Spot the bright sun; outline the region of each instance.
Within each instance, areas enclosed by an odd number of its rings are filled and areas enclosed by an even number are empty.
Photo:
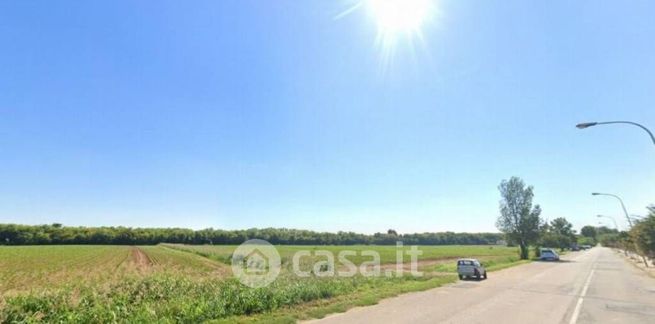
[[[381,67],[385,69],[389,66],[401,39],[405,41],[407,46],[410,51],[414,52],[414,42],[417,41],[423,43],[424,39],[422,29],[436,14],[435,2],[438,0],[356,0],[356,4],[348,9],[337,15],[336,20],[352,13],[361,8],[365,10],[375,23],[377,28],[376,44],[380,52]]]
[[[379,47],[381,68],[384,70],[388,68],[394,56],[395,51],[399,45],[398,42],[402,39],[409,50],[414,51],[414,42],[424,42],[422,28],[435,15],[434,0],[361,0],[360,4],[365,6],[366,10],[374,20],[377,26],[377,30],[376,45]]]
[[[375,17],[380,33],[394,35],[400,32],[418,32],[431,11],[431,0],[366,0],[366,4],[372,15]]]

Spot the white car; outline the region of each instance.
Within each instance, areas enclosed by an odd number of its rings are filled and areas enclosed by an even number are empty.
[[[482,278],[487,279],[487,271],[477,259],[459,259],[457,262],[457,271],[460,279],[464,279],[466,277],[474,277],[478,279]]]
[[[540,257],[539,259],[543,261],[559,261],[560,259],[558,254],[554,251],[554,250],[545,248],[540,250]]]

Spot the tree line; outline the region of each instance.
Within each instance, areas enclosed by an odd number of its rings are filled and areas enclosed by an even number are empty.
[[[281,228],[273,228],[238,230],[224,230],[211,228],[199,230],[180,228],[141,228],[119,227],[67,227],[60,224],[39,225],[0,224],[0,245],[37,245],[60,244],[95,244],[102,245],[106,244],[125,245],[152,245],[162,243],[203,244],[240,244],[249,239],[262,239],[268,241],[272,244],[291,245],[353,245],[357,244],[386,245],[392,245],[401,240],[404,244],[423,245],[484,245],[495,244],[503,238],[502,234],[496,233],[456,233],[452,232],[400,234],[393,230],[369,235],[351,232],[343,232],[333,233]]]

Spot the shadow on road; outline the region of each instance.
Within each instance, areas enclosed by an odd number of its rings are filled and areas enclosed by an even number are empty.
[[[546,263],[574,263],[577,261],[571,260],[540,260],[538,259],[534,261]]]

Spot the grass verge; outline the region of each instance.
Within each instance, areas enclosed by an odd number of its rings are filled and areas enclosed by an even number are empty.
[[[368,306],[377,304],[380,300],[400,295],[405,293],[422,291],[439,287],[457,281],[456,275],[446,275],[427,278],[415,278],[411,277],[395,278],[398,280],[388,280],[381,282],[376,281],[361,287],[353,293],[326,299],[317,300],[292,307],[287,307],[279,309],[273,312],[259,314],[252,316],[237,316],[210,322],[218,324],[239,323],[295,323],[299,320],[304,320],[322,318],[330,314],[345,312],[353,307]]]
[[[271,312],[247,316],[237,316],[210,322],[218,324],[239,323],[258,323],[262,324],[275,323],[295,323],[300,320],[319,319],[331,314],[344,312],[355,307],[375,305],[381,300],[407,293],[424,291],[459,281],[456,274],[456,266],[449,264],[442,264],[426,269],[442,273],[449,272],[450,274],[421,278],[405,279],[401,282],[389,280],[359,287],[355,292],[345,295],[310,302],[290,307],[285,307]],[[516,257],[490,259],[484,262],[488,271],[492,272],[532,262],[532,260],[521,260]]]

